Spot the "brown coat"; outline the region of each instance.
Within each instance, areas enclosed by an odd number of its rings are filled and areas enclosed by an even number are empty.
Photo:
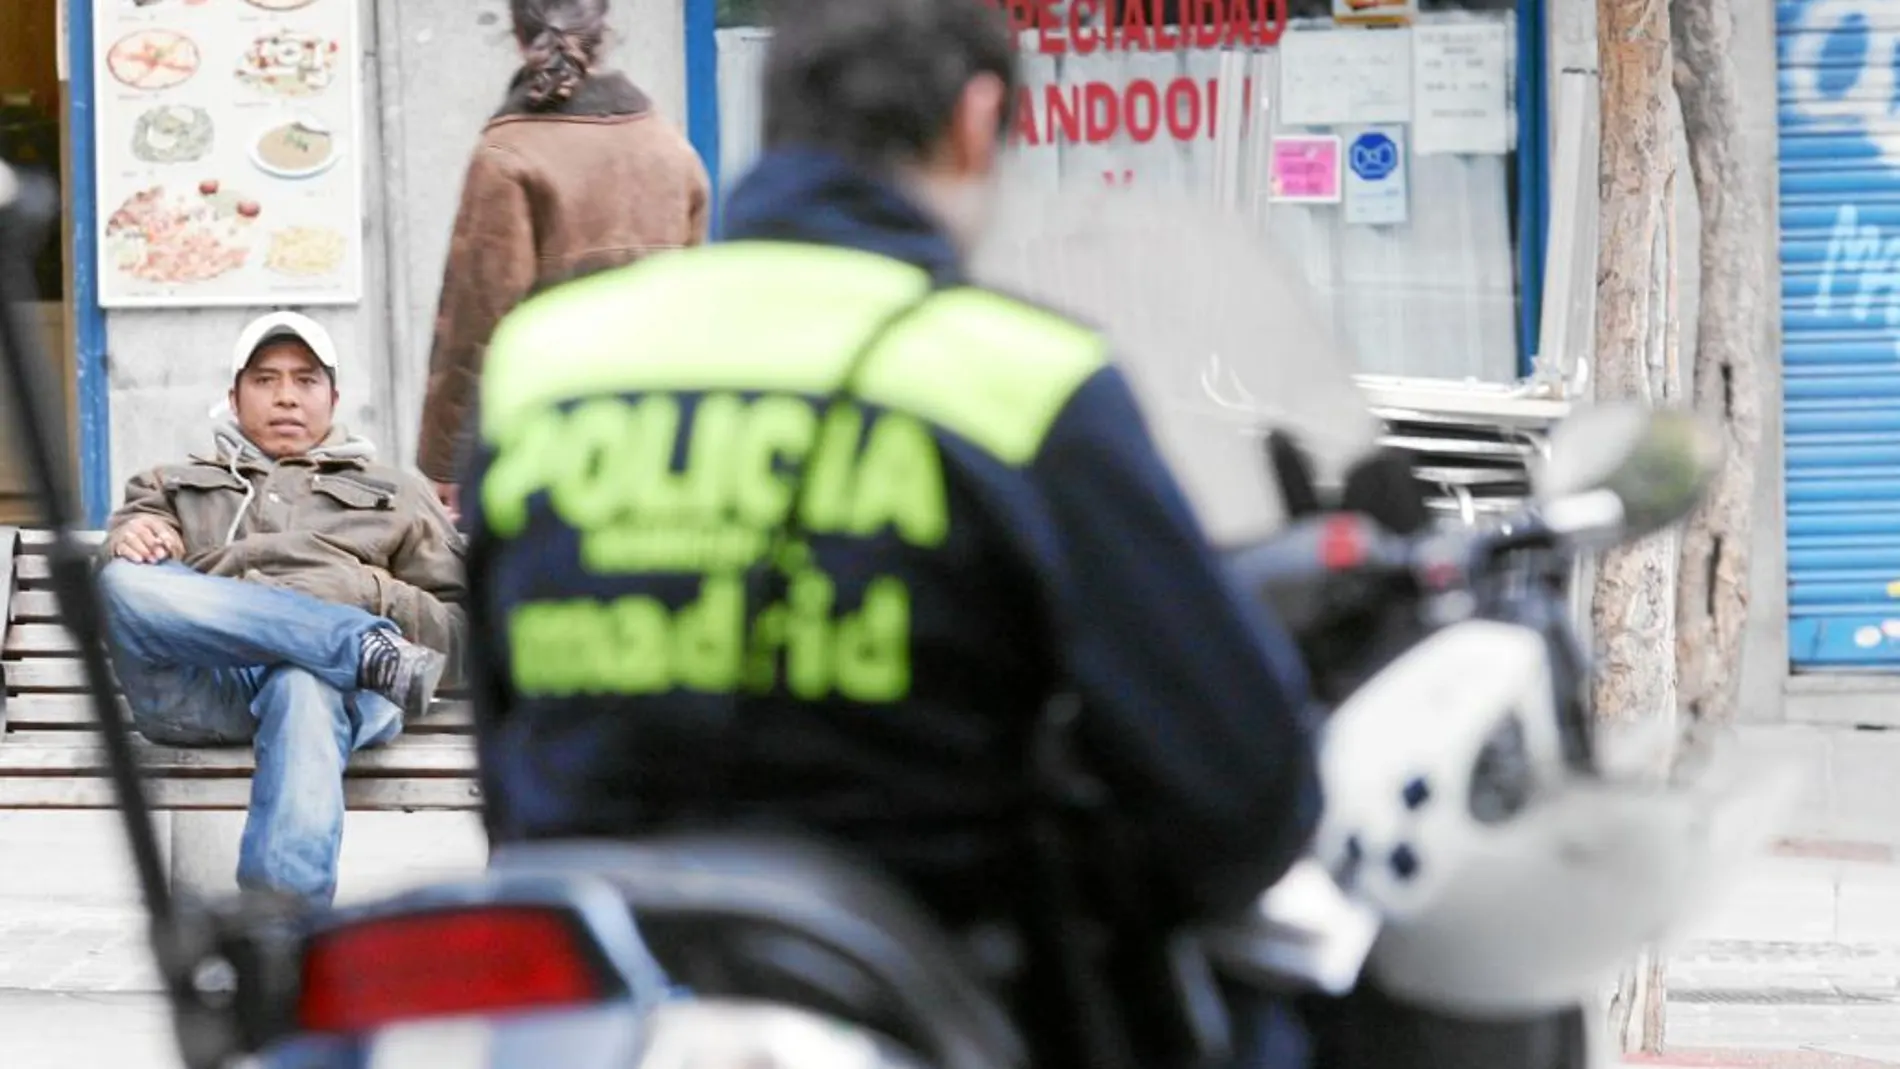
[[[652,253],[705,241],[710,193],[707,171],[682,133],[653,111],[646,97],[620,74],[589,77],[570,100],[549,113],[527,111],[519,79],[507,105],[488,125],[468,170],[450,248],[437,321],[418,449],[418,468],[436,482],[455,482],[487,344],[499,320],[526,296],[545,286],[597,270],[622,266]]]
[[[111,517],[103,552],[110,557],[126,523],[136,516],[156,516],[177,531],[185,548],[182,563],[202,573],[294,589],[329,602],[355,606],[393,621],[410,640],[458,658],[464,631],[465,578],[460,537],[428,487],[415,476],[371,463],[369,444],[340,432],[309,455],[269,463],[233,429],[219,432],[217,453],[191,456],[185,463],[158,467],[129,479],[124,505]]]

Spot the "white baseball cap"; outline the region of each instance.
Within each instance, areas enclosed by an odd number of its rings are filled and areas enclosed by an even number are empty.
[[[267,342],[283,338],[294,338],[304,343],[320,363],[334,375],[338,368],[338,355],[333,339],[324,327],[308,317],[292,311],[279,311],[266,314],[252,321],[240,334],[233,349],[231,373],[234,379],[245,369],[259,348]]]

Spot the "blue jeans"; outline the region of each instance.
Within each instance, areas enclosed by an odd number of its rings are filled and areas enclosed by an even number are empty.
[[[329,603],[297,592],[231,579],[206,576],[175,563],[148,565],[115,560],[101,569],[100,582],[118,673],[137,730],[154,743],[177,746],[253,745],[256,768],[236,872],[239,886],[287,891],[324,906],[334,899],[345,809],[342,775],[352,751],[386,743],[402,732],[402,710],[382,696],[356,689],[363,635],[396,625],[356,608]]]

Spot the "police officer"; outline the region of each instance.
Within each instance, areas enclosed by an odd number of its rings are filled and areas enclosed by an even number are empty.
[[[475,538],[476,624],[493,656],[476,684],[487,823],[497,842],[594,835],[630,836],[711,821],[795,829],[843,843],[881,862],[952,928],[1009,918],[1025,899],[1021,817],[1031,792],[1024,753],[1054,694],[1079,698],[1075,758],[1105,788],[1098,823],[1120,847],[1109,878],[1088,884],[1141,914],[1101,907],[1113,928],[1158,932],[1245,907],[1291,864],[1320,807],[1303,675],[1288,637],[1228,585],[1100,336],[1054,312],[970,284],[961,261],[984,221],[1018,83],[1007,30],[982,0],[799,0],[775,33],[765,71],[765,153],[727,205],[724,241],[567,284],[525,302],[495,333],[481,389],[480,446],[463,500]],[[1046,1020],[1024,1014],[1038,1042]]]

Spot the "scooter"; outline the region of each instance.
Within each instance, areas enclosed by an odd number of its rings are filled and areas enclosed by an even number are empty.
[[[1753,772],[1666,788],[1609,777],[1587,723],[1584,660],[1570,631],[1561,586],[1575,555],[1663,529],[1694,507],[1720,460],[1714,437],[1690,416],[1608,406],[1574,418],[1560,430],[1533,509],[1492,531],[1394,531],[1358,513],[1309,503],[1284,535],[1233,555],[1234,571],[1293,627],[1333,709],[1321,755],[1329,805],[1308,859],[1262,898],[1253,914],[1171,939],[1164,973],[1196,1062],[1217,1065],[1233,1039],[1215,992],[1216,977],[1297,998],[1314,1030],[1320,1069],[1450,1068],[1581,1069],[1597,1057],[1590,1009],[1599,980],[1643,943],[1669,931],[1766,826],[1767,796]],[[128,725],[112,694],[88,551],[71,536],[73,507],[58,446],[39,416],[54,404],[21,314],[30,256],[56,217],[57,201],[43,184],[0,168],[0,345],[12,374],[28,458],[54,530],[53,583],[82,650],[184,1063],[194,1069],[253,1063],[272,1069],[554,1066],[661,1069],[722,1065],[1027,1069],[1029,1047],[995,993],[995,957],[939,928],[863,861],[807,841],[726,836],[514,846],[498,850],[485,877],[322,914],[265,894],[204,903],[173,895],[164,879]]]

